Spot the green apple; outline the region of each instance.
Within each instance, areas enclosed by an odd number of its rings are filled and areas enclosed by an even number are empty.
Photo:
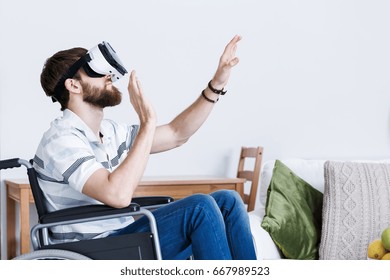
[[[383,231],[381,235],[381,239],[383,246],[386,250],[390,250],[390,227],[387,228]]]

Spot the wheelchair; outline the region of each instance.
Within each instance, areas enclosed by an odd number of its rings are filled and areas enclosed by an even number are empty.
[[[115,208],[105,205],[88,205],[64,209],[52,212],[48,212],[46,208],[44,195],[39,185],[36,172],[32,165],[31,161],[17,158],[0,160],[0,169],[14,168],[23,166],[27,168],[27,173],[38,215],[38,223],[31,228],[31,241],[34,251],[29,253],[18,256],[13,260],[88,260],[92,259],[101,260],[161,260],[162,258],[158,235],[157,225],[151,209],[162,206],[173,201],[173,198],[165,196],[134,197],[130,205],[124,208]],[[82,223],[122,217],[128,216],[145,216],[149,219],[150,232],[140,233],[136,233],[85,240],[58,243],[50,237],[50,228],[55,226]]]

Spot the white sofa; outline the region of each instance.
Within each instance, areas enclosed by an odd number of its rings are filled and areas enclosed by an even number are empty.
[[[250,221],[258,259],[260,260],[279,259],[283,258],[283,256],[271,238],[267,231],[266,231],[260,226],[265,213],[265,208],[267,196],[267,190],[270,183],[275,162],[275,160],[265,161],[262,167],[256,205],[255,210],[249,213]],[[325,185],[324,170],[324,165],[326,160],[287,159],[282,159],[280,160],[296,174],[316,189],[323,193]],[[385,160],[371,161],[358,160],[353,162],[371,162],[389,163],[390,160],[386,159]]]

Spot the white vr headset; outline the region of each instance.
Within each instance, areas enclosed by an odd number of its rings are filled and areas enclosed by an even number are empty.
[[[72,65],[68,70],[61,78],[58,82],[54,90],[54,96],[52,96],[53,103],[57,101],[57,96],[61,95],[66,79],[71,78],[76,74],[78,70],[82,67],[86,73],[90,77],[103,77],[109,74],[113,83],[123,77],[127,73],[128,73],[117,55],[115,51],[108,42],[103,41],[103,42],[99,44],[91,49],[83,56]]]

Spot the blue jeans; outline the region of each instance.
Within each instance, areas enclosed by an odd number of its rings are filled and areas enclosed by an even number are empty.
[[[245,260],[256,259],[256,256],[247,213],[241,198],[236,191],[220,190],[209,195],[201,194],[196,194],[174,202],[153,211],[157,224],[159,235],[162,254],[163,259],[188,259],[191,255],[196,259],[216,260],[235,259],[241,259]],[[117,235],[138,232],[144,232],[149,231],[149,222],[146,217],[142,217],[123,229],[118,230],[111,235]]]

